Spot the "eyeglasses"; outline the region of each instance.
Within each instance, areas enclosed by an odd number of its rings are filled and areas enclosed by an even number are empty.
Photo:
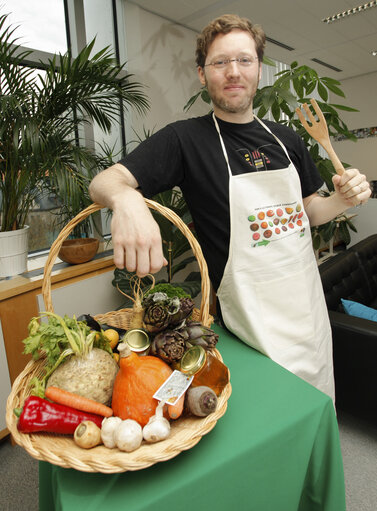
[[[231,59],[229,58],[225,58],[219,59],[215,61],[204,65],[204,67],[208,66],[212,66],[216,69],[223,69],[229,64],[232,62],[236,62],[239,65],[243,67],[248,67],[258,60],[258,57],[250,56],[246,56],[248,57],[239,57]]]

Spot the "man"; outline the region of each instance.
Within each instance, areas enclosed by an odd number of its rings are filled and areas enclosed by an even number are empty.
[[[261,122],[253,114],[253,101],[260,78],[265,41],[264,31],[246,19],[233,15],[225,15],[210,23],[198,37],[196,55],[199,79],[207,88],[213,103],[213,114],[174,123],[167,126],[141,144],[127,157],[95,177],[90,187],[91,199],[113,209],[112,228],[115,265],[143,275],[156,272],[165,264],[159,230],[143,199],[175,186],[180,186],[192,214],[197,234],[207,262],[212,283],[217,293],[225,325],[241,339],[334,398],[331,332],[320,280],[311,242],[310,226],[325,223],[352,206],[366,201],[371,194],[366,178],[355,169],[349,169],[341,176],[334,176],[335,193],[326,198],[316,194],[323,182],[300,137],[289,128],[270,122]]]

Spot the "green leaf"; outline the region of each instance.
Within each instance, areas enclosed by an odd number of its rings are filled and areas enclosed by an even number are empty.
[[[321,236],[318,234],[316,234],[312,236],[312,241],[313,247],[316,251],[317,250],[320,248],[321,240]]]
[[[279,122],[280,119],[280,115],[281,111],[279,106],[277,102],[276,101],[272,104],[271,111],[275,121],[278,122]]]
[[[328,99],[328,92],[325,86],[320,82],[318,82],[317,86],[318,92],[321,98],[326,102]]]
[[[350,107],[345,105],[335,104],[331,104],[332,107],[334,107],[339,110],[351,112],[359,112],[359,110],[355,108]]]
[[[199,91],[190,98],[184,106],[183,109],[184,111],[188,111],[194,103],[195,103],[199,96],[201,96],[202,92],[203,91]]]
[[[305,86],[306,95],[309,96],[314,90],[316,86],[316,82],[313,80]]]
[[[348,218],[346,217],[345,221],[350,229],[354,232],[357,232],[357,230],[355,226],[352,221]]]
[[[272,106],[275,100],[275,93],[270,87],[269,89],[265,91],[262,97],[262,103],[267,112],[271,106]]]
[[[298,106],[298,102],[296,97],[292,93],[290,90],[280,89],[278,92],[278,96],[293,110]]]
[[[171,271],[172,277],[179,271],[183,269],[189,264],[197,260],[195,256],[191,256],[184,259],[177,264],[173,266]]]
[[[267,112],[267,110],[263,105],[259,107],[258,112],[258,117],[262,119],[263,119]]]
[[[336,228],[336,224],[333,220],[329,222],[320,226],[321,235],[324,241],[327,243],[333,238]]]
[[[212,103],[211,102],[211,99],[208,92],[207,88],[204,88],[201,93],[201,96],[202,100],[208,104]]]
[[[346,245],[347,245],[350,243],[351,239],[349,231],[347,227],[347,223],[345,222],[341,222],[340,221],[338,230],[340,239],[343,240]]]
[[[329,83],[326,83],[328,89],[335,94],[342,97],[345,97],[345,95],[343,91],[340,88],[333,84],[328,82]]]
[[[328,86],[328,84],[337,85],[341,85],[341,81],[340,83],[338,80],[328,77],[322,77],[321,80],[324,84]]]
[[[268,57],[266,56],[264,56],[263,59],[263,64],[268,65],[274,67],[276,67],[276,62]]]
[[[304,89],[302,83],[300,79],[294,79],[293,82],[293,86],[299,98],[302,98],[304,95]]]

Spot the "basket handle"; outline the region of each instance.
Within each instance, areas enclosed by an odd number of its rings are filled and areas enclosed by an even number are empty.
[[[190,230],[180,217],[170,209],[154,201],[148,199],[144,199],[149,208],[154,210],[160,213],[173,223],[183,234],[187,239],[197,260],[201,276],[201,291],[200,320],[203,325],[209,326],[211,322],[209,311],[210,284],[207,265],[203,256],[201,248],[198,242]],[[97,203],[93,203],[78,214],[63,228],[52,245],[44,268],[44,275],[42,289],[42,294],[46,311],[53,312],[53,308],[51,292],[51,275],[52,269],[63,242],[69,235],[77,225],[91,214],[105,207]]]

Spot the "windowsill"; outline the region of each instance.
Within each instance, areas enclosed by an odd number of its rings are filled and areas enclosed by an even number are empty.
[[[28,271],[27,273],[38,270],[42,270],[42,272],[48,257],[49,252],[47,251],[43,254],[33,255],[29,255],[28,260]],[[112,243],[111,239],[100,242],[98,250],[95,258],[98,258],[102,253],[107,252],[112,249]],[[56,264],[63,263],[57,256],[56,260]]]
[[[74,265],[63,262],[57,257],[51,273],[51,283],[55,283],[74,278],[78,278],[87,274],[96,273],[106,268],[114,267],[112,245],[108,242],[102,242],[96,255],[91,261],[85,263]],[[22,274],[11,277],[4,278],[0,278],[0,301],[35,289],[41,288],[43,283],[44,266],[47,260],[48,254],[42,256],[30,257],[28,261],[28,270]]]

